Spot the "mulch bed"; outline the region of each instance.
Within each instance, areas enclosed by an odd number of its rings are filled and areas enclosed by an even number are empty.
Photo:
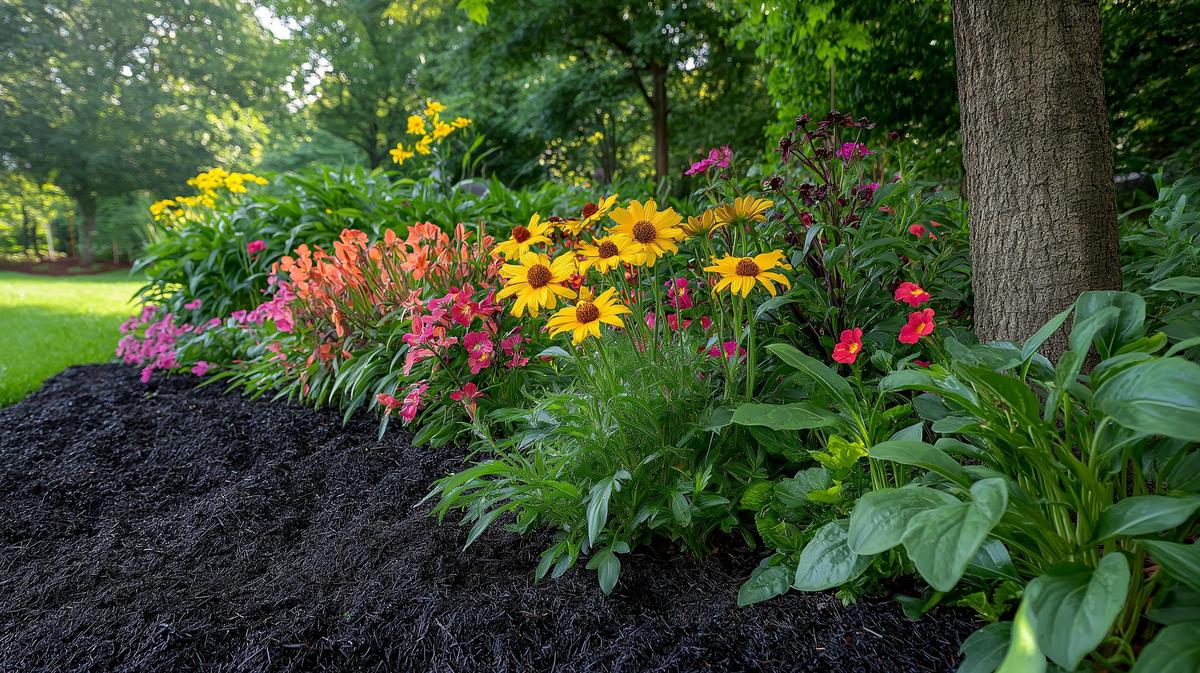
[[[0,259],[0,271],[8,271],[47,276],[67,276],[96,274],[119,270],[129,270],[129,263],[116,263],[109,261],[98,261],[85,269],[78,258],[60,258],[50,261],[8,260]]]
[[[374,420],[362,418],[343,428],[336,414],[241,398],[179,376],[141,385],[134,369],[105,365],[70,368],[24,402],[0,411],[0,671],[435,671],[439,672],[594,671],[952,671],[959,642],[976,627],[968,612],[940,609],[919,622],[907,621],[893,603],[860,603],[844,608],[833,595],[795,593],[747,609],[735,607],[736,591],[762,554],[738,549],[717,552],[700,562],[663,548],[624,556],[621,583],[611,597],[601,595],[592,573],[578,569],[534,586],[531,576],[544,538],[491,531],[464,552],[465,529],[431,519],[428,505],[415,507],[433,480],[462,463],[462,449],[413,448],[403,432],[393,431],[378,442]]]

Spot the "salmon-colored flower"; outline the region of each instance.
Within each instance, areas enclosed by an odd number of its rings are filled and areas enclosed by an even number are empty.
[[[907,303],[911,306],[916,307],[925,302],[931,300],[931,295],[917,284],[912,282],[902,282],[896,289],[894,295],[894,301]]]
[[[844,330],[841,334],[839,343],[835,345],[832,355],[833,360],[839,363],[850,364],[855,362],[858,356],[862,351],[862,329],[858,328]]]
[[[910,344],[916,344],[921,337],[931,334],[935,328],[934,315],[934,309],[926,309],[913,312],[908,315],[908,322],[900,331],[898,339],[901,343]]]
[[[909,233],[919,238],[923,238],[927,235],[932,240],[937,240],[937,236],[932,231],[928,231],[926,227],[920,224],[912,224],[908,229]]]
[[[450,393],[450,398],[454,401],[462,403],[470,416],[474,418],[477,407],[476,400],[483,396],[482,392],[478,391],[476,384],[472,382],[466,384],[460,389]]]

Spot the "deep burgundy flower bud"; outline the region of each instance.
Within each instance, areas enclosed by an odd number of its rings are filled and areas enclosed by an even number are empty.
[[[764,181],[763,186],[764,190],[769,191],[777,191],[783,188],[784,182],[783,177],[776,175]]]
[[[888,132],[887,136],[889,140],[894,141],[898,141],[901,137],[901,133],[897,130],[893,130]]]
[[[802,128],[806,126],[810,119],[810,115],[807,113],[803,113],[796,117],[795,124],[798,128]]]
[[[794,232],[788,231],[784,236],[784,241],[789,245],[793,246],[799,244],[799,238]]]
[[[800,216],[801,222],[806,228],[811,226],[813,223],[813,217],[811,213],[807,211],[803,211]]]
[[[773,221],[778,221],[784,219],[784,215],[782,211],[776,211],[771,214],[770,219]]]
[[[795,144],[791,136],[788,135],[781,138],[778,145],[778,149],[781,157],[781,161],[785,164],[789,162],[792,156],[794,144]]]

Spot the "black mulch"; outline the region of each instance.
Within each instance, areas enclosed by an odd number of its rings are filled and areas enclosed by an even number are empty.
[[[336,414],[244,400],[211,387],[197,390],[186,377],[140,384],[134,369],[105,365],[69,369],[21,404],[0,411],[0,671],[380,671],[497,672],[520,671],[952,671],[958,644],[974,627],[967,613],[945,610],[911,623],[891,603],[842,605],[830,595],[791,594],[752,608],[737,609],[734,596],[760,555],[739,549],[717,553],[702,562],[661,550],[626,556],[620,585],[611,598],[601,595],[591,572],[579,570],[535,586],[531,577],[542,539],[490,532],[464,553],[464,529],[437,525],[417,503],[434,479],[462,463],[460,450],[412,448],[401,431],[376,441],[374,422],[366,418],[342,427]]]

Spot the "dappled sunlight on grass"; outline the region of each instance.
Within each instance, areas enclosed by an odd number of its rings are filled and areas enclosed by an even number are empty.
[[[45,277],[0,271],[0,406],[14,403],[38,388],[45,379],[72,365],[107,361],[112,358],[119,335],[118,324],[131,312],[130,297],[141,284],[124,272],[72,277]]]

